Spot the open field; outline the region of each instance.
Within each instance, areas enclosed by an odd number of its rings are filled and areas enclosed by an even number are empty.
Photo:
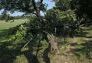
[[[18,19],[14,20],[14,22],[10,21],[9,22],[1,21],[0,22],[0,40],[2,40],[6,35],[7,37],[8,31],[9,29],[13,27],[17,27],[16,26],[26,22],[28,20],[26,19]]]
[[[13,21],[15,22],[9,21],[10,22],[0,21],[0,31],[6,29],[10,29],[8,28],[14,27],[25,22],[26,22],[27,19],[19,19],[15,20]]]

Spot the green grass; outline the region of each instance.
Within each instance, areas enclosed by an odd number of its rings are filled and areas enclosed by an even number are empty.
[[[3,40],[8,39],[4,37],[8,36],[7,35],[10,28],[15,27],[18,25],[22,24],[23,23],[27,22],[27,19],[18,19],[14,20],[14,22],[11,21],[7,22],[3,21],[5,20],[1,21],[0,22],[0,41]]]
[[[0,63],[14,63],[12,62],[16,63],[20,63],[20,61],[22,58],[23,62],[21,63],[25,63],[25,61],[27,61],[23,55],[23,57],[19,54],[21,53],[18,49],[20,48],[16,48],[17,46],[15,45],[18,43],[8,41],[9,39],[8,33],[10,32],[8,32],[10,28],[16,27],[16,26],[26,22],[29,20],[25,19],[17,19],[15,20],[13,21],[15,22],[8,21],[10,22],[0,21],[0,50],[3,50],[1,51],[0,52]],[[18,58],[17,60],[17,57],[21,57],[20,59]],[[12,38],[14,37],[12,36],[11,36]],[[16,44],[12,44],[13,43],[14,43]],[[18,59],[19,59],[19,60],[18,61]]]
[[[25,22],[27,19],[18,19],[13,22],[9,21],[11,22],[0,21],[0,30],[8,29],[12,27],[14,27]]]

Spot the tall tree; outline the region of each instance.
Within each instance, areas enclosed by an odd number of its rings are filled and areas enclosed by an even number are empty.
[[[35,27],[37,25],[37,28],[36,29],[35,32],[37,32],[36,34],[37,34],[37,37],[40,37],[40,34],[41,32],[38,31],[38,28],[40,27],[40,24],[42,22],[42,19],[40,14],[40,11],[44,11],[45,9],[44,7],[45,7],[45,4],[43,4],[43,0],[38,0],[37,2],[36,0],[0,0],[0,9],[4,9],[4,12],[3,12],[5,14],[7,13],[7,11],[9,11],[13,13],[14,11],[24,12],[25,14],[32,14],[35,15],[36,18],[37,18],[36,22],[38,22],[38,23],[36,23],[36,25],[34,24]],[[39,49],[37,49],[37,51],[36,51],[36,56],[37,56]],[[40,45],[40,39],[37,47],[39,48],[39,45]],[[30,42],[31,38],[27,41]],[[28,33],[30,33],[31,31],[27,31]],[[29,30],[31,29],[31,27],[29,27]],[[38,31],[38,32],[37,31]],[[34,33],[34,32],[33,32]],[[38,34],[37,33],[38,33]],[[29,34],[28,34],[29,35]],[[36,36],[35,37],[36,37]]]

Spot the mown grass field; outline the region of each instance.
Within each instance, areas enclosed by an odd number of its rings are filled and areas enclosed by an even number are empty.
[[[26,22],[28,20],[26,19],[18,19],[14,20],[14,22],[10,21],[7,22],[3,20],[2,22],[0,19],[0,39],[1,41],[3,37],[4,38],[8,33],[8,30],[13,27],[17,27],[16,26]]]
[[[64,62],[69,63],[92,63],[92,26],[88,27],[84,27],[82,28],[83,30],[82,35],[79,36],[74,38],[66,38],[66,42],[68,43],[64,44],[61,43],[65,41],[63,39],[59,40],[61,41],[60,49],[60,53],[61,51],[62,55],[53,55],[50,57],[51,61],[51,63],[61,63],[59,62],[66,63]],[[13,47],[9,46],[11,49],[7,49],[6,45],[7,47],[8,45],[7,46],[8,42],[3,44],[2,41],[6,40],[7,38],[6,36],[8,32],[7,30],[11,28],[21,24],[27,21],[26,19],[20,19],[16,20],[14,22],[10,22],[0,21],[0,46],[4,48],[2,50],[0,47],[0,52],[1,50],[0,54],[4,54],[2,55],[0,55],[0,62],[6,63],[4,62],[11,63],[14,61],[14,63],[29,63],[29,62],[25,55],[20,53],[18,50],[11,50],[12,48]],[[11,58],[13,59],[14,57],[14,60],[11,60]],[[42,59],[41,61],[43,61]],[[4,46],[1,46],[2,45]],[[88,60],[89,59],[91,60]]]
[[[25,22],[26,22],[27,19],[17,19],[15,20],[13,21],[15,22],[10,21],[6,22],[4,21],[0,21],[0,31],[6,29],[10,29],[8,28],[14,27]]]

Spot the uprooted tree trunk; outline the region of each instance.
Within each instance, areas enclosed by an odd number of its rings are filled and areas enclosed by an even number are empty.
[[[59,54],[60,53],[59,50],[58,45],[58,41],[56,37],[52,34],[49,34],[47,35],[48,41],[50,48],[51,53]]]

